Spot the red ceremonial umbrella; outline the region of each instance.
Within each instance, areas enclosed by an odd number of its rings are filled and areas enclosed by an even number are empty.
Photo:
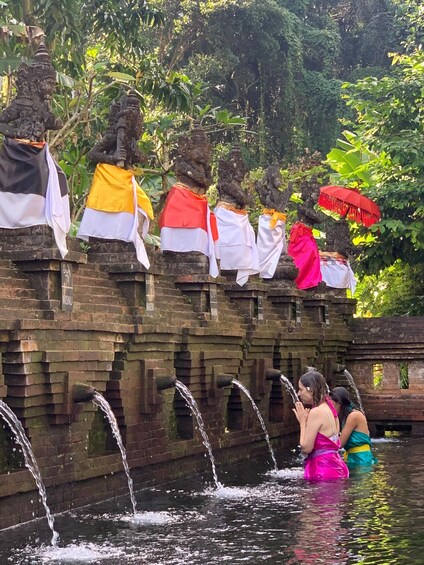
[[[326,209],[337,213],[342,217],[363,225],[369,227],[381,219],[381,213],[377,204],[373,201],[356,191],[345,187],[335,186],[325,186],[320,188],[320,195],[318,199],[318,204]]]

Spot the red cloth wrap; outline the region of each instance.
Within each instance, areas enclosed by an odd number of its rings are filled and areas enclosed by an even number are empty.
[[[159,227],[182,228],[200,228],[207,232],[207,211],[209,204],[206,196],[197,194],[185,188],[174,185],[170,190],[166,199],[164,208],[159,217]],[[218,240],[218,234],[216,218],[214,214],[210,211],[210,221],[212,236],[214,241]]]

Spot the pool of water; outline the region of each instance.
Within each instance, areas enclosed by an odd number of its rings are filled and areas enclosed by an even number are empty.
[[[326,564],[407,565],[424,564],[424,440],[416,438],[384,438],[375,442],[374,451],[380,462],[371,470],[352,473],[350,480],[330,483],[310,484],[303,480],[301,461],[297,453],[277,454],[279,471],[270,474],[271,462],[265,459],[226,467],[218,466],[219,481],[225,486],[217,491],[211,487],[212,481],[205,461],[205,475],[138,492],[136,517],[132,515],[129,496],[56,516],[56,528],[60,535],[59,548],[49,546],[51,536],[45,519],[0,531],[0,565],[88,564],[115,565],[137,564],[141,565],[286,564]]]

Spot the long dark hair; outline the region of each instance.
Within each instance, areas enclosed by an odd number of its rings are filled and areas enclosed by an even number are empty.
[[[344,427],[346,420],[349,414],[354,410],[360,410],[351,400],[349,391],[344,387],[340,386],[334,388],[330,393],[330,397],[333,401],[338,403],[340,406],[339,418],[341,427],[342,429]]]
[[[328,386],[326,380],[322,374],[315,370],[310,370],[304,374],[300,377],[300,381],[303,386],[307,387],[310,391],[312,395],[313,401],[313,405],[317,406],[324,402],[326,397],[328,394]]]

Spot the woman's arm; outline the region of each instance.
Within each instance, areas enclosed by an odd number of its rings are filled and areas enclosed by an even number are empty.
[[[300,438],[299,442],[301,448],[304,453],[309,454],[313,449],[316,436],[322,425],[321,413],[315,409],[310,410],[305,408],[301,402],[296,402],[293,410],[300,425]]]
[[[356,411],[352,411],[348,416],[345,423],[340,435],[341,447],[344,447],[348,440],[352,432],[357,428],[358,424],[359,415],[360,413]]]

